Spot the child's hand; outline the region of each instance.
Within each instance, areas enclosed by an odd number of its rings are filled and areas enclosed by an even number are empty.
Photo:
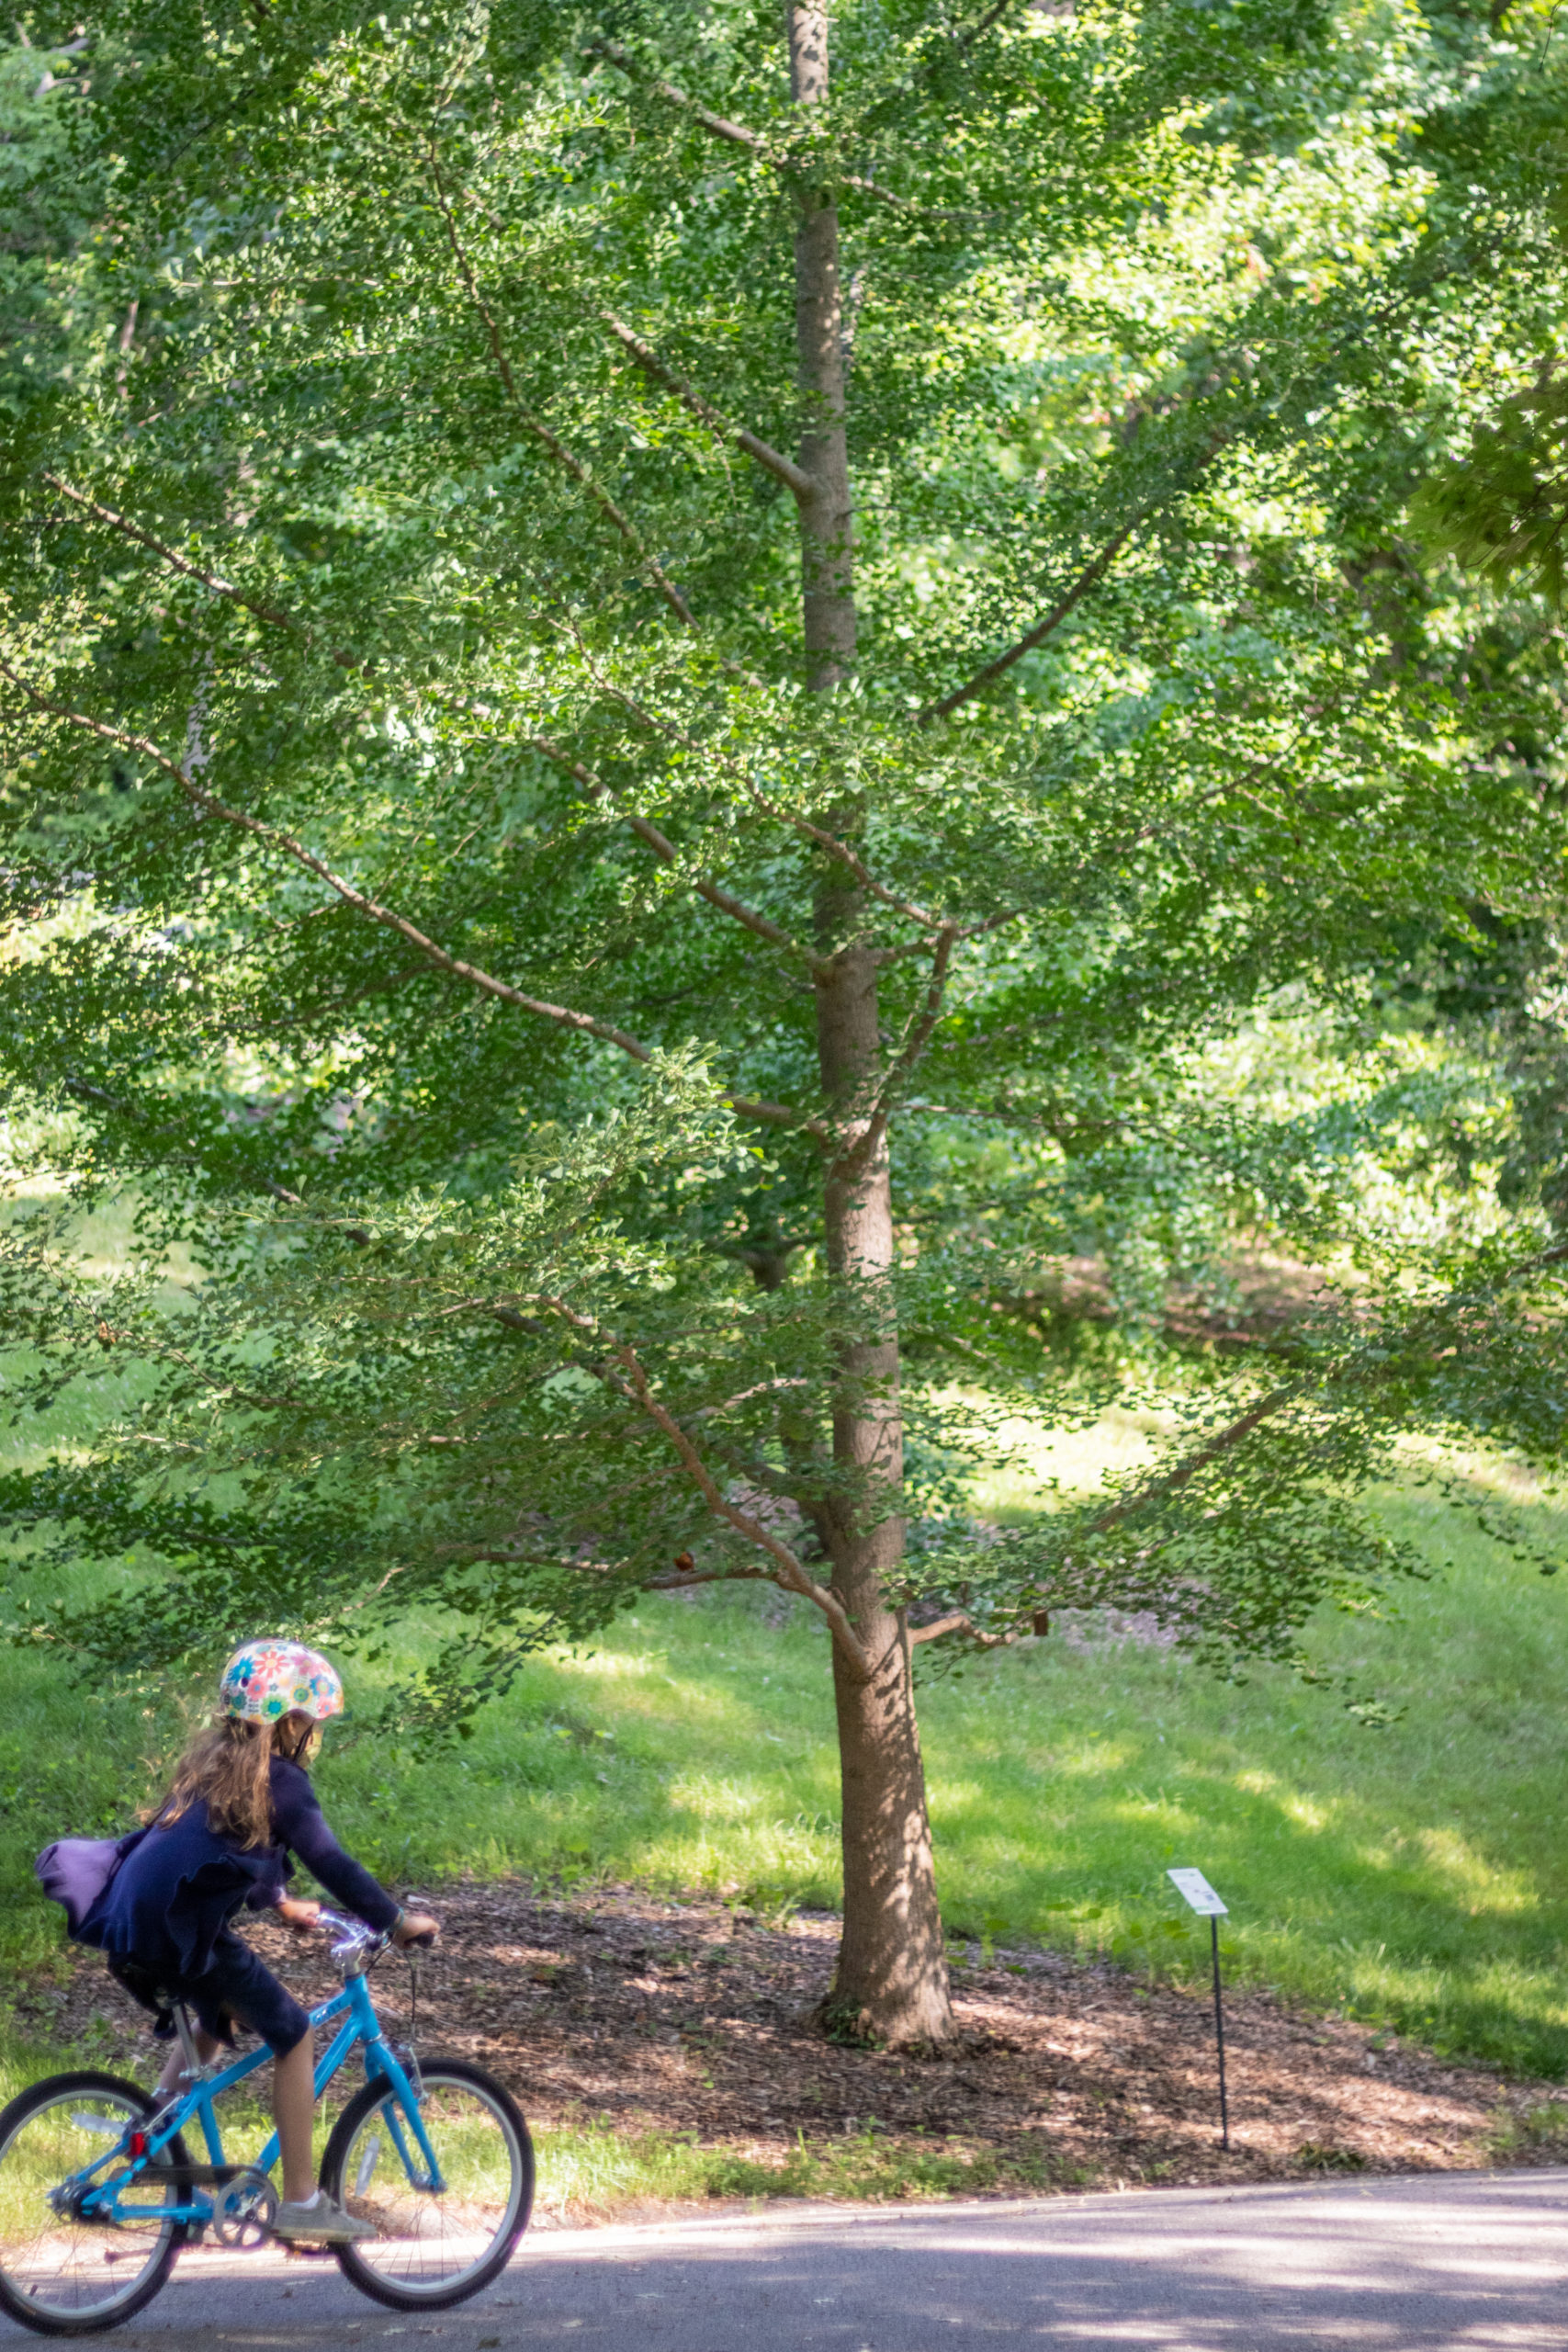
[[[404,1914],[394,1931],[394,1940],[400,1948],[415,1943],[434,1944],[439,1933],[439,1923],[431,1916],[415,1912]]]
[[[276,1906],[278,1915],[295,1934],[301,1937],[314,1932],[319,1925],[321,1906],[319,1903],[303,1901],[284,1897]]]

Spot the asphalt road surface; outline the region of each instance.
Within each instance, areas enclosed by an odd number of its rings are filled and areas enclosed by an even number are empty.
[[[1310,2343],[1346,2352],[1562,2352],[1568,2342],[1568,2170],[1502,2175],[1448,2175],[1296,2188],[1146,2192],[913,2209],[777,2211],[670,2225],[531,2234],[505,2276],[477,2300],[452,2312],[406,2315],[369,2303],[321,2261],[198,2253],[184,2258],[162,2296],[127,2326],[94,2339],[111,2352],[293,2352],[400,2338],[397,2352],[529,2352],[547,2344],[563,2352],[979,2352],[1015,2344],[1087,2352],[1294,2352]],[[4,2343],[41,2343],[0,2319]]]

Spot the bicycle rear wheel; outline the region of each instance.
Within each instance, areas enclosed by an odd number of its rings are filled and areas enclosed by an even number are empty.
[[[403,2109],[384,2081],[367,2083],[344,2109],[327,2145],[321,2174],[322,2189],[355,2217],[376,2224],[377,2238],[333,2249],[344,2273],[362,2291],[394,2309],[433,2309],[457,2303],[479,2291],[501,2272],[528,2222],[534,2189],[534,2154],[526,2125],[509,2091],[483,2070],[456,2060],[424,2064],[420,2114],[441,2171],[443,2188],[434,2191],[416,2185],[422,2159]]]
[[[184,2190],[176,2169],[186,2154],[177,2137],[140,2177],[133,2193],[141,2218],[121,2225],[74,2220],[52,2209],[48,2193],[110,2151],[117,2139],[155,2112],[155,2101],[136,2084],[85,2070],[51,2076],[18,2095],[0,2115],[0,2304],[15,2320],[39,2334],[86,2334],[119,2324],[148,2302],[165,2281],[186,2225],[164,2218],[160,2209],[181,2203]]]

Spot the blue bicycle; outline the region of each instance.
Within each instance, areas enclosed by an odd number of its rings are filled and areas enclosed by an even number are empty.
[[[39,2334],[79,2335],[118,2325],[146,2305],[166,2281],[179,2249],[209,2238],[232,2249],[265,2244],[277,2209],[275,2133],[252,2165],[227,2163],[213,2102],[267,2062],[265,2047],[227,2065],[201,2065],[187,2013],[176,2005],[174,2013],[186,2063],[180,2090],[161,2101],[134,2084],[90,2070],[61,2074],[30,2086],[0,2113],[0,2308]],[[405,2312],[450,2306],[481,2290],[503,2267],[530,2219],[535,2162],[526,2123],[507,2089],[481,2069],[457,2060],[425,2060],[382,2033],[367,1979],[389,1939],[323,1910],[344,1989],[311,2013],[312,2025],[339,2027],[314,2069],[317,2098],[357,2048],[367,2077],[335,2120],[319,2176],[325,2193],[376,2228],[376,2236],[333,2249],[345,2276],[375,2300]],[[198,2120],[208,2160],[193,2161],[182,2133]]]

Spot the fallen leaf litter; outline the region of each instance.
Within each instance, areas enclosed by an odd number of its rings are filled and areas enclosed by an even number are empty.
[[[1035,1951],[953,1951],[957,2047],[937,2058],[832,2044],[813,2027],[809,2013],[829,1984],[839,1924],[829,1915],[801,1913],[776,1926],[719,1901],[665,1901],[631,1887],[552,1896],[514,1882],[459,1883],[425,1895],[443,1918],[443,1944],[420,1978],[420,2046],[476,2059],[508,2081],[535,2127],[607,2127],[620,2135],[683,2134],[736,2164],[716,2176],[766,2194],[768,2175],[835,2155],[837,2170],[812,2174],[812,2194],[834,2177],[874,2194],[879,2176],[909,2195],[909,2165],[964,2194],[1294,2178],[1314,2170],[1401,2171],[1466,2168],[1493,2161],[1499,2121],[1562,2097],[1555,2086],[1506,2081],[1482,2066],[1455,2064],[1356,2022],[1292,2012],[1265,1992],[1232,1992],[1226,2007],[1233,2150],[1219,2148],[1212,2008],[1206,1988],[1147,1984],[1108,1962]],[[147,2024],[90,1955],[69,1951],[57,1981],[16,1988],[17,2025],[146,2075],[154,2052]],[[305,1999],[321,2000],[334,1987],[323,1951],[264,1921],[246,1927],[263,1954]],[[541,2177],[540,2224],[629,2218],[648,2201],[561,2202]],[[391,2032],[407,2026],[407,1973],[389,1963],[377,1975],[377,1999]],[[858,2136],[870,2154],[846,2167],[846,2143]],[[1562,2154],[1548,2134],[1541,2160]]]

